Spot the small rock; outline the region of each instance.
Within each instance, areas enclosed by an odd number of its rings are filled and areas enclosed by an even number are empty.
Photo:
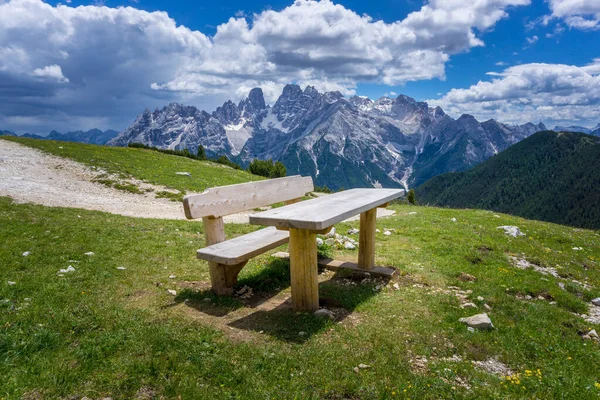
[[[494,215],[495,218],[502,218],[498,215]]]
[[[474,333],[475,331],[476,330],[472,327],[467,327],[467,329],[470,333]]]
[[[389,236],[393,234],[389,231],[389,230],[385,230],[383,234],[386,236]]]
[[[324,243],[323,239],[317,237],[316,240],[317,247],[320,248],[324,245]]]
[[[573,247],[572,249],[576,251],[580,251],[584,249],[581,247]]]
[[[306,332],[302,331],[300,331],[299,334],[299,336],[305,336],[306,334]]]
[[[451,221],[453,222],[457,222],[457,219],[456,218],[452,218]]]
[[[344,243],[344,247],[345,249],[349,249],[351,250],[356,248],[356,246],[352,243],[348,241]]]
[[[359,233],[359,229],[353,228],[349,230],[348,229],[348,234],[357,234]]]
[[[26,257],[30,255],[31,253],[30,251],[26,251],[21,255],[24,257]]]
[[[119,270],[126,270],[126,267],[120,266],[115,269]]]
[[[204,298],[203,301],[207,303],[213,302],[212,301],[212,299],[207,297],[208,298]]]
[[[477,299],[479,301],[484,301],[484,298],[482,296],[478,296]]]
[[[414,212],[409,212],[408,215],[414,215],[418,213],[416,212],[412,211]]]
[[[489,306],[486,302],[483,306],[486,310],[490,310],[492,309],[491,306]]]
[[[174,296],[178,295],[177,294],[176,290],[171,289],[167,289],[167,291],[170,295]]]
[[[464,318],[460,318],[459,321],[464,323],[468,326],[478,329],[494,329],[494,327],[491,320],[485,312],[481,314],[477,314],[470,317]]]
[[[478,279],[474,276],[470,274],[463,272],[462,271],[458,277],[459,280],[465,282],[473,282],[477,280]]]
[[[11,286],[14,285],[16,285],[16,282],[12,281],[8,281],[7,284]]]
[[[502,229],[504,230],[506,235],[513,237],[526,236],[520,230],[517,226],[500,226],[496,228],[498,229]]]
[[[65,269],[60,269],[57,273],[57,274],[61,274],[75,272],[75,268],[70,265]]]
[[[391,286],[396,290],[400,290],[400,285],[397,283],[395,283]]]
[[[87,252],[85,253],[84,254],[84,255],[89,256],[93,256],[96,254],[93,252]]]
[[[176,277],[176,275],[171,275],[170,274],[169,279],[175,279]]]
[[[526,294],[525,299],[530,300],[532,299],[532,296],[528,295],[527,296]]]
[[[461,308],[477,308],[477,305],[471,302],[468,302],[463,304],[462,303]]]
[[[336,232],[336,231],[335,227],[333,227],[330,232],[328,232],[325,236],[328,238],[335,238]]]
[[[370,366],[365,364],[362,364],[362,363],[358,365],[358,368],[361,369],[366,369],[370,368]]]
[[[600,297],[593,299],[591,301],[592,304],[596,306],[600,306]]]
[[[600,339],[600,337],[597,333],[595,329],[593,329],[586,334],[592,338],[592,339],[596,339],[596,340]]]
[[[359,373],[359,371],[360,371],[358,367],[354,367],[353,370],[355,373]]]
[[[333,238],[330,238],[326,239],[324,243],[328,246],[333,246],[335,243],[335,239]]]
[[[314,315],[320,317],[325,317],[331,319],[329,320],[333,320],[335,319],[335,315],[330,310],[323,308],[314,312]]]
[[[376,233],[381,233],[381,230],[380,229],[376,229]]]
[[[563,282],[559,282],[558,285],[562,290],[566,290],[565,285]]]
[[[187,172],[176,172],[176,175],[179,175],[191,177],[191,173]]]

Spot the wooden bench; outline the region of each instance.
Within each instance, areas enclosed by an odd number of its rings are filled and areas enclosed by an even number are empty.
[[[207,247],[198,250],[197,257],[208,262],[212,288],[217,295],[232,295],[234,286],[237,282],[237,276],[241,270],[251,258],[284,244],[289,241],[289,232],[270,227],[231,239],[226,241],[223,217],[232,214],[282,202],[290,204],[300,201],[305,194],[314,190],[312,177],[292,176],[282,178],[211,188],[200,194],[186,196],[183,201],[185,214],[188,219],[203,219],[204,231]]]

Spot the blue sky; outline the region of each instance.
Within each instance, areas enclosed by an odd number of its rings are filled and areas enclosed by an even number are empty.
[[[40,0],[0,0],[0,125],[0,129],[44,133],[50,130],[126,128],[144,108],[156,108],[174,100],[211,110],[229,98],[240,100],[254,86],[262,86],[268,102],[274,103],[284,83],[312,84],[320,91],[337,90],[348,96],[355,94],[376,98],[402,93],[444,108],[454,118],[468,112],[481,120],[493,118],[510,123],[537,122],[591,126],[600,123],[600,0],[453,0],[307,1],[166,1],[152,0],[44,2]]]

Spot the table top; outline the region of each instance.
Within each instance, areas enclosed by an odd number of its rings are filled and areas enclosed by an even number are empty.
[[[250,215],[250,224],[312,230],[322,230],[353,216],[385,204],[399,197],[405,192],[401,189],[352,189],[321,197]]]

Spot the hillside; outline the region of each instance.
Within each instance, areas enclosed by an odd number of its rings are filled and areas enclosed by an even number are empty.
[[[209,161],[200,161],[187,158],[159,153],[155,151],[133,148],[125,148],[77,143],[4,136],[1,140],[9,140],[44,151],[57,156],[71,159],[100,170],[126,178],[130,177],[156,185],[161,185],[183,192],[201,192],[209,187],[231,184],[263,179],[244,171],[234,169],[227,166]],[[180,175],[176,172],[188,172],[192,176]]]
[[[540,220],[600,230],[600,138],[579,133],[545,131],[537,133],[511,147],[472,169],[461,173],[450,173],[434,177],[416,189],[417,199],[422,204],[464,208],[482,208]]]
[[[253,288],[252,298],[215,298],[208,290],[208,267],[195,257],[195,250],[204,242],[202,223],[137,219],[90,211],[15,204],[0,197],[0,264],[0,377],[0,392],[5,399],[71,398],[258,399],[274,398],[379,399],[408,398],[433,399],[563,398],[591,399],[599,396],[600,344],[581,336],[600,324],[587,321],[592,299],[600,296],[600,236],[595,232],[476,210],[457,210],[393,205],[398,215],[378,221],[378,228],[395,228],[391,236],[377,235],[377,264],[397,266],[399,273],[390,283],[359,275],[321,273],[320,296],[337,318],[333,321],[291,311],[286,304],[290,280],[288,263],[264,255],[253,260],[242,270],[238,288]],[[459,318],[487,311],[496,329],[470,333]],[[514,238],[505,235],[498,225],[518,225],[527,236]],[[255,229],[246,225],[226,225],[227,235],[232,237]],[[355,259],[356,251],[334,250],[329,253],[338,259]],[[358,222],[336,226],[341,233],[358,226]],[[71,265],[76,270],[59,277],[56,272]],[[475,282],[460,281],[460,273],[473,275]],[[532,265],[527,269],[518,268],[525,260]]]
[[[431,177],[445,172],[465,170],[485,160],[498,152],[538,131],[547,129],[543,124],[507,125],[494,120],[479,122],[471,115],[464,115],[457,119],[450,117],[439,107],[431,107],[408,96],[400,95],[394,98],[384,97],[374,100],[357,96],[346,98],[338,91],[321,93],[311,86],[301,89],[299,85],[289,84],[284,87],[280,96],[272,106],[266,104],[261,87],[252,89],[246,98],[237,103],[228,101],[211,113],[174,102],[160,109],[143,111],[132,124],[108,144],[122,147],[132,142],[169,149],[187,149],[194,152],[201,144],[211,156],[224,154],[246,166],[254,158],[279,160],[285,164],[289,174],[311,175],[318,186],[326,185],[333,189],[376,186],[393,187],[406,187],[419,185]]]

